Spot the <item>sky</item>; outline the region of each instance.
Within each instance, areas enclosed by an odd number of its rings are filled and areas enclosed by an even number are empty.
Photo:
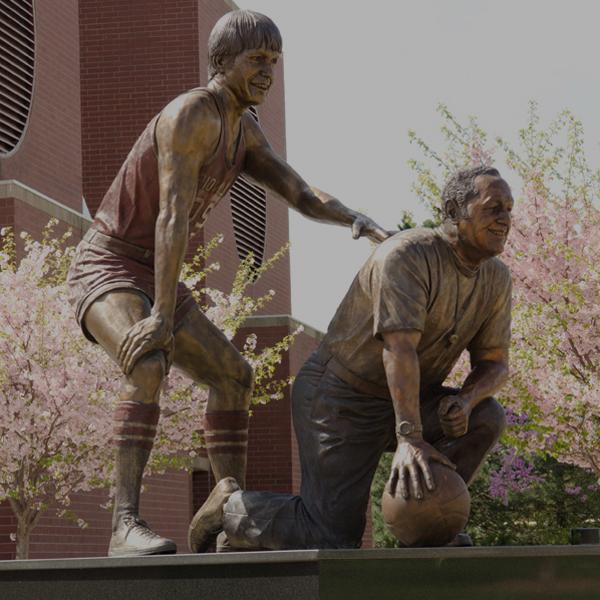
[[[340,0],[238,0],[238,6],[267,14],[279,25],[284,41],[287,159],[306,181],[334,195],[350,207],[364,212],[388,229],[396,227],[403,209],[413,211],[418,222],[428,216],[411,189],[414,179],[406,161],[421,157],[417,148],[409,143],[408,132],[411,128],[435,146],[441,144],[440,123],[435,107],[443,101],[460,120],[474,114],[489,133],[516,140],[518,128],[525,124],[530,99],[539,102],[542,119],[549,120],[566,107],[584,122],[587,146],[594,164],[598,164],[600,133],[600,79],[598,73],[600,2],[587,0],[371,0],[363,2]],[[293,317],[324,331],[358,270],[372,250],[368,240],[352,241],[349,230],[311,222],[291,210],[290,223]]]

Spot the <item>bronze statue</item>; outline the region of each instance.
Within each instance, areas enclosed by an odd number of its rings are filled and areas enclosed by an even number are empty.
[[[481,167],[458,172],[446,184],[443,194],[445,222],[439,229],[417,229],[401,232],[379,245],[359,272],[333,318],[322,344],[300,370],[292,390],[293,416],[300,454],[302,473],[301,496],[239,490],[228,496],[217,488],[202,512],[213,527],[224,526],[218,542],[221,549],[355,548],[360,546],[371,482],[381,455],[386,450],[394,450],[389,486],[393,493],[422,498],[422,480],[430,490],[436,485],[428,462],[436,461],[456,469],[467,484],[471,482],[506,425],[503,407],[492,397],[507,378],[510,329],[511,280],[507,267],[495,256],[502,253],[510,227],[513,202],[510,188],[495,169]],[[470,352],[471,370],[461,389],[444,388],[443,383],[464,349]]]
[[[115,416],[116,490],[109,556],[138,555],[176,552],[175,543],[154,533],[138,516],[141,479],[151,449],[159,416],[159,390],[171,363],[211,388],[205,422],[208,456],[216,478],[232,491],[245,482],[248,410],[253,384],[253,371],[226,337],[202,313],[183,284],[178,282],[190,231],[203,224],[212,207],[224,196],[241,172],[270,189],[303,215],[319,221],[351,227],[354,238],[364,235],[379,242],[389,235],[366,216],[351,210],[332,197],[310,188],[284,160],[276,155],[247,109],[263,102],[273,81],[274,68],[281,54],[282,42],[278,29],[268,17],[248,10],[230,11],[217,22],[209,38],[209,82],[206,88],[197,88],[179,95],[151,120],[135,144],[103,200],[92,225],[79,246],[68,279],[78,321],[89,340],[99,343],[123,370],[123,386]],[[210,544],[211,533],[196,529],[191,541],[197,551]]]

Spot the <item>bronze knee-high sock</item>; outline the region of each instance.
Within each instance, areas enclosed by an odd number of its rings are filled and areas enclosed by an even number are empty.
[[[115,477],[115,493],[113,517],[113,531],[117,526],[119,519],[127,515],[138,516],[140,491],[144,469],[152,448],[160,412],[159,404],[128,401],[119,402],[114,415],[115,425],[113,440],[116,448]]]
[[[206,411],[204,419],[204,430],[207,452],[215,478],[219,481],[225,477],[234,477],[243,490],[245,486],[247,454],[249,414],[247,410],[239,410],[233,411],[222,410],[218,411]]]

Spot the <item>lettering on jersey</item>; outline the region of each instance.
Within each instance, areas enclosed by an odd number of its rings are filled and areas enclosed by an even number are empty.
[[[219,197],[223,197],[230,187],[229,182],[224,181],[219,184],[215,178],[208,176],[204,176],[200,182],[199,188],[199,192],[205,192],[213,194]]]
[[[204,204],[204,201],[197,201],[190,217],[190,222],[194,222],[196,227],[201,227],[205,223],[210,212],[218,202],[220,197],[214,195],[208,204]]]

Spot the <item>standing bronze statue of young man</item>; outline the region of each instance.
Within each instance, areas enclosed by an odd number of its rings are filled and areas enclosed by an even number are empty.
[[[200,311],[186,287],[178,282],[190,231],[204,223],[212,207],[224,196],[241,172],[273,191],[305,216],[319,221],[351,227],[354,238],[364,235],[381,242],[388,234],[368,218],[349,209],[330,196],[311,189],[291,167],[271,149],[260,128],[246,109],[265,101],[282,45],[280,33],[269,17],[241,9],[227,14],[217,22],[209,38],[209,85],[180,94],[150,121],[131,151],[104,198],[91,227],[80,244],[68,278],[77,317],[87,338],[100,344],[124,371],[123,384],[115,417],[116,466],[113,529],[108,555],[139,555],[175,552],[175,543],[156,534],[138,516],[142,474],[151,450],[159,415],[159,389],[171,363],[211,389],[205,420],[208,456],[222,494],[230,493],[245,483],[248,410],[253,384],[253,371],[230,342]],[[195,549],[202,550],[211,540],[202,532],[192,539]]]
[[[510,330],[511,279],[508,269],[496,256],[502,252],[511,223],[512,198],[510,188],[494,168],[475,168],[454,174],[443,191],[445,223],[437,230],[417,229],[401,232],[380,245],[359,272],[329,326],[322,344],[300,370],[292,390],[293,415],[302,469],[301,496],[237,491],[217,503],[218,490],[203,512],[214,524],[219,517],[227,538],[221,537],[222,548],[288,549],[299,548],[354,548],[360,546],[372,478],[383,451],[395,449],[390,476],[391,491],[422,498],[421,476],[429,490],[435,486],[428,461],[437,461],[455,468],[468,485],[506,426],[502,407],[492,396],[507,379]],[[444,381],[465,348],[470,352],[471,371],[460,390],[444,387]]]

